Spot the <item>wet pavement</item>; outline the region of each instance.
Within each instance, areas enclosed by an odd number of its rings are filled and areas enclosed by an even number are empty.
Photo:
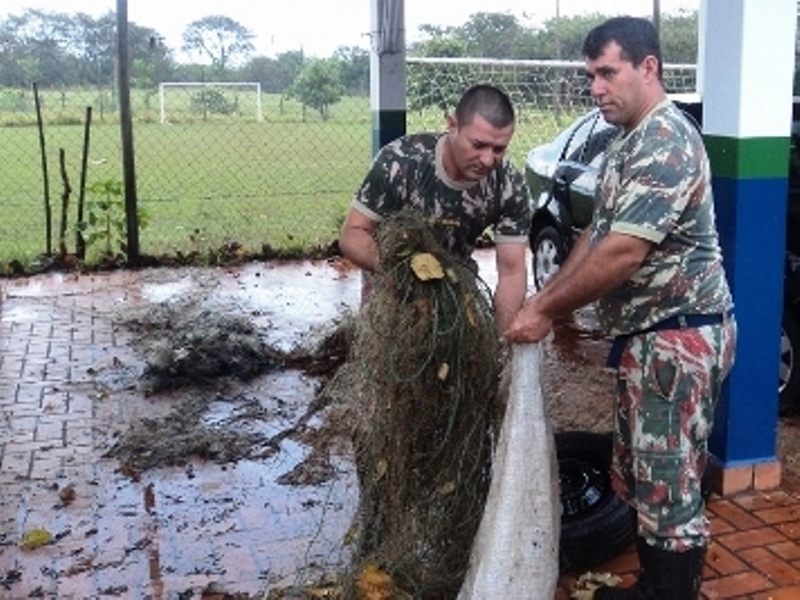
[[[310,342],[316,329],[335,320],[358,302],[360,274],[337,268],[334,263],[294,263],[290,265],[252,264],[230,269],[163,269],[80,275],[58,274],[3,281],[0,366],[0,598],[86,598],[102,596],[133,598],[190,598],[213,582],[218,590],[255,596],[273,585],[299,583],[340,562],[339,549],[357,501],[352,469],[345,457],[331,457],[337,476],[318,486],[281,485],[275,481],[302,460],[307,448],[286,439],[277,455],[263,461],[244,460],[226,465],[199,462],[147,471],[136,477],[119,471],[119,461],[103,456],[118,435],[131,423],[165,414],[181,395],[212,393],[205,389],[175,390],[146,397],[137,385],[144,364],[132,345],[132,334],[119,326],[120,319],[143,304],[168,302],[194,294],[208,307],[250,317],[269,344],[288,350]],[[240,388],[281,417],[272,427],[290,423],[303,412],[316,391],[316,381],[293,371],[277,371],[248,382]],[[19,542],[38,530],[53,537],[52,543],[26,551]]]
[[[329,456],[333,476],[316,485],[287,485],[279,482],[309,455],[309,447],[294,439],[283,440],[278,453],[262,459],[244,459],[232,464],[198,461],[131,474],[105,453],[131,424],[167,415],[177,402],[194,394],[214,394],[210,421],[231,410],[225,400],[242,393],[257,399],[274,420],[260,425],[273,431],[297,422],[318,389],[318,380],[299,371],[271,371],[245,383],[228,382],[221,388],[187,388],[146,395],[139,384],[145,363],[136,348],[136,334],[119,323],[145,305],[192,299],[213,310],[249,317],[268,344],[286,350],[313,345],[321,330],[358,307],[361,274],[335,261],[253,264],[219,269],[181,268],[84,274],[52,274],[0,282],[0,599],[35,598],[83,599],[88,598],[176,599],[207,598],[265,598],[270,589],[317,581],[325,573],[336,573],[344,558],[343,543],[357,503],[355,476],[346,448]],[[709,508],[715,534],[705,574],[703,598],[800,598],[800,497],[790,490],[776,490],[714,500]],[[591,316],[579,314],[568,335],[557,336],[556,355],[570,372],[601,361],[607,343],[593,338]],[[565,397],[607,384],[601,375],[586,375],[571,392],[567,382],[555,380],[555,388]],[[483,278],[494,287],[493,251],[481,249],[477,256]],[[630,551],[607,567],[631,576],[637,565]],[[566,424],[590,420],[601,427],[603,419],[585,410],[563,416]],[[556,598],[567,598],[573,577],[563,577]],[[37,547],[36,534],[50,542]]]

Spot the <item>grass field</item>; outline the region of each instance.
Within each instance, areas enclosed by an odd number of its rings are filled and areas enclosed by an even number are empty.
[[[186,112],[167,111],[169,124],[160,124],[157,98],[140,94],[132,98],[135,122],[133,129],[138,198],[148,220],[140,235],[140,251],[148,255],[204,253],[234,241],[252,253],[267,244],[276,249],[298,252],[333,242],[345,211],[371,160],[371,122],[369,102],[367,98],[348,98],[333,106],[328,120],[294,102],[267,95],[263,99],[264,120],[246,117],[244,98],[239,100],[243,116],[203,118]],[[29,112],[0,110],[0,145],[4,154],[0,166],[0,204],[4,212],[0,224],[0,265],[15,259],[25,264],[46,251],[47,224],[39,133]],[[90,89],[85,97],[55,95],[45,99],[44,125],[51,215],[52,250],[57,250],[65,185],[60,170],[59,152],[63,149],[66,174],[72,190],[67,211],[67,248],[73,252],[86,103],[99,95]],[[102,114],[93,109],[87,176],[88,184],[122,179],[120,128],[107,100]],[[520,169],[528,149],[555,134],[560,125],[551,113],[522,112],[509,156]],[[440,111],[408,114],[408,131],[442,129],[444,123]],[[121,208],[104,212],[95,207],[87,210],[97,217],[122,218]],[[103,250],[103,244],[96,244],[90,257]],[[87,201],[98,201],[89,193]],[[111,244],[116,250],[118,235]]]

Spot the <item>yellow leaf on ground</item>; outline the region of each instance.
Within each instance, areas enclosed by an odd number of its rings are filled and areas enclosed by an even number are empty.
[[[357,581],[358,596],[360,600],[391,600],[394,586],[390,575],[384,571],[373,565],[366,565],[362,571]]]
[[[35,549],[48,544],[53,540],[53,534],[46,530],[40,528],[36,528],[25,532],[20,544],[22,549],[29,550]]]
[[[573,600],[592,600],[597,589],[601,587],[615,587],[621,582],[621,578],[610,573],[589,571],[579,576],[571,591],[570,596]]]

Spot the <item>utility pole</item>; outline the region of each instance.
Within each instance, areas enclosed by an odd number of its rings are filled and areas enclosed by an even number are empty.
[[[560,32],[561,28],[560,17],[560,0],[556,0],[556,29],[555,33],[556,53],[556,59],[559,60],[561,59],[561,39]]]
[[[660,0],[653,0],[653,23],[658,37],[660,40],[660,20],[661,22],[660,13]]]
[[[128,262],[133,265],[137,265],[140,261],[139,238],[139,226],[137,218],[137,198],[130,93],[129,59],[128,48],[128,11],[127,0],[117,0],[117,50],[118,54],[117,67],[119,95],[120,121],[122,147],[123,179],[127,237],[126,242],[126,253]]]

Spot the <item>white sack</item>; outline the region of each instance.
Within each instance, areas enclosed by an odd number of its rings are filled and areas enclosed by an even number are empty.
[[[538,343],[513,346],[509,399],[492,465],[492,479],[483,516],[472,547],[469,569],[459,595],[458,600],[484,600],[492,598],[539,600],[553,600],[559,573],[558,556],[561,511],[557,462],[552,429],[546,416],[540,382],[541,350]]]

